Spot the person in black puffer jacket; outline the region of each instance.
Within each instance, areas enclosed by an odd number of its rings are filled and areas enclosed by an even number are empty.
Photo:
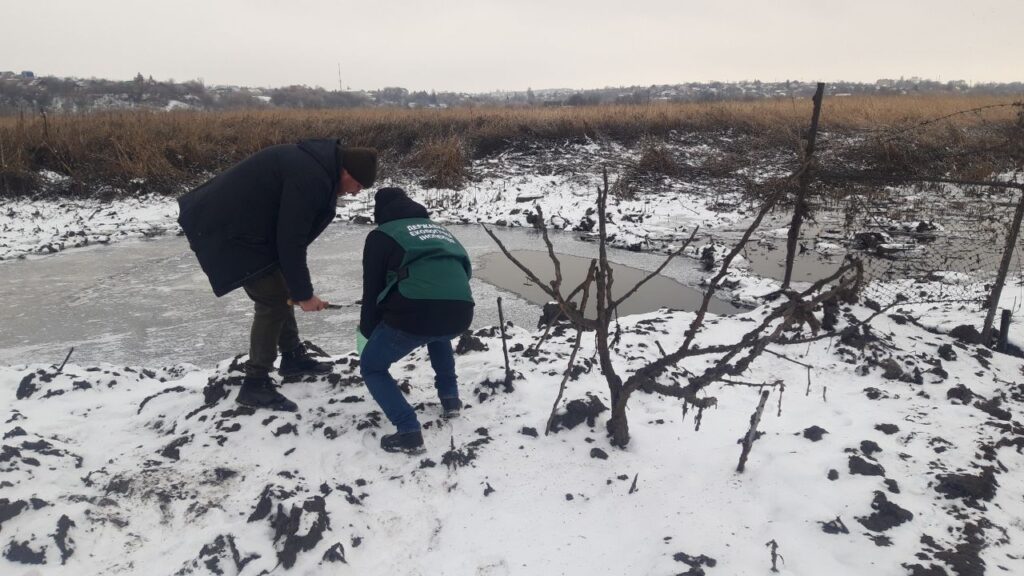
[[[391,365],[418,347],[426,345],[435,374],[435,384],[445,417],[457,416],[461,408],[451,340],[469,328],[472,321],[474,305],[469,284],[472,271],[469,258],[464,248],[447,229],[431,221],[426,208],[410,199],[401,188],[382,188],[376,193],[374,215],[378,228],[368,233],[363,250],[363,292],[361,313],[357,336],[357,347],[361,355],[360,368],[367,387],[398,432],[382,438],[381,445],[384,450],[416,453],[423,450],[422,434],[416,415],[388,371]]]
[[[324,139],[274,146],[261,150],[181,197],[179,222],[217,297],[242,287],[256,307],[250,337],[250,354],[245,366],[246,375],[236,401],[247,406],[293,411],[297,406],[278,392],[269,376],[280,349],[282,358],[279,374],[285,377],[330,371],[330,365],[314,360],[301,344],[292,303],[308,312],[322,310],[327,305],[314,293],[306,260],[306,250],[334,218],[338,194],[354,194],[373,184],[376,175],[377,153],[370,149],[342,147],[338,140]]]

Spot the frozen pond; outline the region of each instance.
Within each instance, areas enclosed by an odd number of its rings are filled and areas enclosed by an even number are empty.
[[[0,364],[59,363],[72,345],[76,348],[71,361],[79,363],[107,362],[120,365],[167,365],[186,362],[205,367],[247,350],[252,304],[240,289],[222,298],[215,298],[184,237],[164,237],[74,250],[46,257],[0,263],[0,319]],[[309,263],[317,293],[331,302],[346,304],[359,300],[361,287],[361,252],[363,240],[370,227],[339,223],[330,227],[310,248]],[[541,311],[535,303],[480,280],[501,265],[492,255],[499,250],[479,226],[455,226],[451,229],[466,246],[481,274],[472,282],[477,306],[474,326],[497,324],[496,296],[503,296],[505,317],[520,326],[535,327]],[[337,355],[353,348],[358,307],[314,313],[298,313],[301,336]],[[511,250],[538,250],[544,248],[538,234],[531,230],[498,228],[497,233]],[[610,261],[640,270],[653,270],[662,262],[662,255],[609,250]],[[597,252],[595,244],[579,241],[571,233],[551,234],[560,254],[589,258]],[[686,285],[695,285],[697,274],[694,261],[680,258],[667,267],[663,274]]]
[[[654,311],[664,307],[681,310],[697,310],[701,304],[705,291],[683,285],[678,281],[659,274],[644,284],[618,308],[620,316]],[[542,304],[550,300],[544,291],[527,279],[526,275],[500,252],[494,252],[481,256],[483,266],[478,275],[483,280],[511,291],[535,303]],[[585,280],[591,262],[591,258],[558,254],[562,278],[562,292],[566,295]],[[536,274],[541,281],[549,282],[555,278],[555,269],[547,252],[531,250],[513,250],[511,255]],[[648,275],[649,271],[622,264],[611,265],[613,273],[613,297],[620,297]],[[722,315],[738,313],[741,309],[726,301],[712,297],[709,307],[710,313]],[[596,290],[592,285],[585,314],[593,318],[596,307]]]

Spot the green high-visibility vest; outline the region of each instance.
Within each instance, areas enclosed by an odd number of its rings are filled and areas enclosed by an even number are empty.
[[[409,218],[391,221],[378,226],[377,230],[394,239],[406,252],[397,272],[390,269],[387,274],[387,284],[377,298],[377,304],[381,303],[395,287],[403,297],[414,300],[456,300],[473,302],[469,283],[472,273],[471,265],[467,252],[458,240],[445,228],[425,218]]]

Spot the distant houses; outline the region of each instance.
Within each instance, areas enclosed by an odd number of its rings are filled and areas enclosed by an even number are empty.
[[[42,109],[57,112],[81,112],[93,110],[141,108],[159,110],[189,109],[212,110],[253,108],[284,108],[317,109],[365,107],[444,108],[467,106],[584,106],[606,104],[642,104],[654,102],[699,102],[809,97],[815,91],[815,82],[791,80],[767,82],[757,80],[728,82],[699,82],[577,90],[564,88],[546,89],[505,90],[482,93],[415,91],[400,87],[388,87],[370,91],[336,90],[298,85],[271,88],[207,85],[201,80],[183,81],[157,81],[140,73],[132,80],[121,81],[91,78],[63,78],[37,75],[32,71],[0,71],[0,115]],[[914,77],[865,82],[829,82],[826,94],[836,97],[864,95],[973,94],[1020,96],[1024,91],[1023,82],[974,84],[961,80],[943,82]]]

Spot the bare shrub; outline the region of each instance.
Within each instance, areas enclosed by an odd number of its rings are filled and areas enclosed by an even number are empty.
[[[725,151],[727,152],[714,152],[702,160],[698,167],[698,171],[706,176],[715,177],[723,177],[735,175],[739,170],[748,166],[748,162],[738,153]]]
[[[680,176],[683,172],[681,166],[664,140],[648,136],[639,142],[639,155],[635,163],[628,164],[623,173],[612,186],[611,194],[620,199],[630,199],[635,198],[639,191],[666,178],[672,178]]]
[[[680,167],[672,152],[663,141],[648,138],[642,141],[640,155],[635,168],[638,174],[653,177],[674,177],[679,175]]]
[[[457,189],[462,187],[468,177],[468,164],[469,158],[462,139],[454,135],[428,140],[415,147],[408,164],[418,170],[423,176],[424,185],[435,188]]]
[[[623,448],[630,442],[627,408],[631,394],[640,390],[683,400],[686,405],[702,410],[716,404],[713,397],[697,395],[701,390],[711,383],[744,373],[769,345],[780,342],[787,331],[799,332],[807,325],[814,335],[800,340],[804,342],[833,337],[831,333],[821,333],[821,323],[813,312],[827,302],[854,301],[862,282],[862,268],[858,261],[848,260],[838,271],[801,292],[790,292],[785,299],[770,307],[765,318],[730,344],[706,346],[695,345],[695,337],[706,328],[705,319],[712,298],[728,272],[732,262],[759,228],[764,217],[773,209],[781,195],[766,199],[740,239],[722,261],[720,270],[708,283],[700,306],[686,331],[684,343],[672,352],[661,351],[661,355],[638,369],[625,372],[613,353],[616,339],[612,325],[617,319],[617,308],[646,282],[658,274],[691,244],[697,233],[696,228],[682,245],[668,255],[660,267],[628,289],[616,288],[613,296],[614,277],[607,256],[607,200],[610,188],[606,171],[603,186],[598,188],[597,202],[598,228],[598,257],[592,261],[584,283],[565,294],[560,263],[549,238],[543,212],[536,206],[535,226],[540,230],[555,271],[555,279],[546,283],[515,257],[488,227],[483,228],[510,261],[524,272],[529,280],[548,295],[558,306],[557,316],[549,321],[549,326],[564,316],[578,333],[566,372],[570,374],[583,332],[593,331],[600,370],[608,385],[611,404],[611,415],[607,423],[608,434],[613,445]],[[713,355],[711,364],[700,373],[693,374],[685,387],[672,378],[662,378],[669,368],[689,357]],[[582,314],[592,286],[595,292],[596,319],[587,318]],[[564,377],[547,425],[550,430],[567,381]],[[577,295],[582,302],[574,306]]]

